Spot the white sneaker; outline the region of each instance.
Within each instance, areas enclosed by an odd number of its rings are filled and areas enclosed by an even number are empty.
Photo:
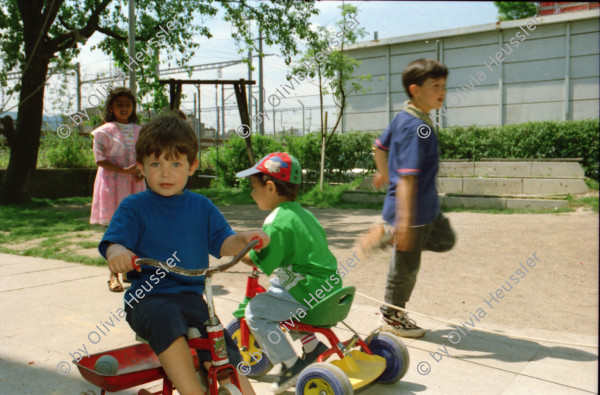
[[[417,338],[425,336],[426,331],[416,325],[415,321],[407,317],[406,313],[396,311],[392,316],[382,314],[380,318],[380,323],[383,325],[382,330],[393,334],[400,337],[411,338]]]

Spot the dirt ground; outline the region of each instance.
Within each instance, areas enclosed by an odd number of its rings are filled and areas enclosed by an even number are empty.
[[[457,235],[457,243],[451,251],[446,253],[424,252],[417,283],[407,308],[414,311],[455,322],[468,321],[482,308],[486,314],[479,326],[518,334],[520,329],[558,331],[598,336],[599,260],[599,215],[581,209],[574,213],[552,214],[487,214],[460,212],[447,214]],[[356,240],[369,228],[380,221],[380,211],[364,209],[326,209],[310,208],[325,229],[332,252],[343,265],[357,251]],[[378,251],[349,270],[343,280],[345,285],[354,285],[360,293],[382,301],[391,253],[390,249],[386,251]],[[268,212],[259,211],[255,206],[221,206],[222,213],[236,231],[260,228]],[[64,247],[78,254],[92,257],[99,256],[96,248],[84,248],[76,244],[85,241],[100,241],[104,230],[100,228],[91,231],[71,233],[63,238],[73,244]],[[215,285],[231,285],[244,290],[248,268],[241,265],[214,278]],[[377,303],[356,295],[355,303],[379,307]],[[535,254],[541,260],[533,267],[527,267],[527,260]],[[28,248],[43,241],[43,239],[27,242],[27,246],[6,246],[17,249]],[[236,301],[240,301],[243,295],[222,295]],[[503,285],[506,290],[501,299],[495,294]],[[515,272],[524,265],[530,272]],[[269,285],[264,275],[260,282],[265,286]],[[509,277],[520,277],[518,284]],[[211,258],[211,264],[216,264],[216,259]],[[497,301],[491,299],[490,293],[496,297]],[[412,316],[418,323],[420,317]]]
[[[457,243],[451,251],[446,253],[424,252],[417,284],[407,308],[414,311],[456,322],[470,319],[481,307],[485,312],[485,327],[515,333],[521,328],[568,332],[586,335],[598,335],[599,253],[599,215],[592,212],[580,210],[574,213],[556,214],[486,214],[462,212],[447,214],[457,235]],[[368,228],[380,220],[379,210],[351,210],[310,208],[326,230],[331,251],[343,263],[356,252],[355,240]],[[377,252],[351,269],[344,279],[344,284],[356,286],[358,292],[383,301],[384,291],[391,250]],[[240,231],[259,227],[268,213],[259,211],[255,206],[219,207],[234,229]],[[237,271],[217,276],[214,283],[244,287],[246,268],[241,266]],[[355,303],[378,306],[378,303],[356,295]],[[535,259],[533,254],[541,260],[533,267],[526,266],[528,258]],[[497,289],[501,289],[503,298],[496,296]],[[520,262],[530,271],[525,273]],[[269,284],[263,276],[262,285]],[[497,301],[491,299],[490,292],[495,296]],[[518,284],[513,278],[520,278]],[[533,266],[535,261],[528,261]]]

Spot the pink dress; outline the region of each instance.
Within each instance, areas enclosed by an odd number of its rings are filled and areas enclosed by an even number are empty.
[[[134,175],[118,173],[99,166],[95,180],[90,223],[108,225],[120,202],[129,195],[146,190],[144,180],[136,182]],[[93,143],[93,149],[96,162],[107,160],[120,167],[125,168],[135,163],[135,144],[141,127],[132,123],[128,124],[123,124],[115,122],[109,122],[91,132],[94,138]]]

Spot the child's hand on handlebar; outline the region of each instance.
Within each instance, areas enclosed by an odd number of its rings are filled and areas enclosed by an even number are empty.
[[[246,244],[250,243],[253,240],[257,239],[260,241],[254,249],[256,252],[260,252],[262,248],[266,247],[270,242],[270,237],[264,231],[261,230],[257,231],[252,231],[244,232],[244,237]]]
[[[122,246],[118,244],[113,244],[108,247],[106,254],[108,266],[111,272],[116,273],[126,273],[133,270],[142,271],[139,267],[135,269],[132,262],[132,258],[136,256],[133,252]]]
[[[220,252],[221,256],[234,256],[241,252],[254,238],[258,238],[259,242],[253,250],[259,251],[270,243],[270,237],[266,233],[261,230],[254,231],[247,231],[238,233],[227,238],[222,244]]]

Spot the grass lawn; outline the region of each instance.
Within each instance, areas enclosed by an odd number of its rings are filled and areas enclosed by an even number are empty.
[[[105,265],[104,260],[99,255],[95,257],[91,250],[96,248],[105,228],[100,226],[89,224],[91,197],[79,197],[60,199],[33,199],[28,204],[0,206],[0,252],[30,256],[34,256],[95,265]],[[98,241],[90,241],[91,238]]]
[[[29,256],[57,259],[70,262],[98,265],[105,265],[105,260],[98,255],[97,246],[105,231],[105,227],[89,224],[92,197],[77,197],[51,200],[47,199],[33,199],[29,203],[20,205],[0,206],[0,252]],[[333,186],[326,185],[322,192],[316,188],[300,194],[298,201],[304,206],[308,206],[355,209],[360,208],[381,209],[380,204],[356,204],[340,203],[341,197],[344,191],[353,187],[353,184]],[[256,205],[250,196],[250,189],[219,188],[193,190],[208,197],[217,205]],[[568,196],[569,208],[554,210],[497,210],[455,209],[443,211],[462,211],[505,214],[520,213],[529,213],[533,214],[571,212],[582,206],[598,213],[599,200],[598,196],[575,198]],[[593,189],[598,190],[598,183],[587,184]]]

